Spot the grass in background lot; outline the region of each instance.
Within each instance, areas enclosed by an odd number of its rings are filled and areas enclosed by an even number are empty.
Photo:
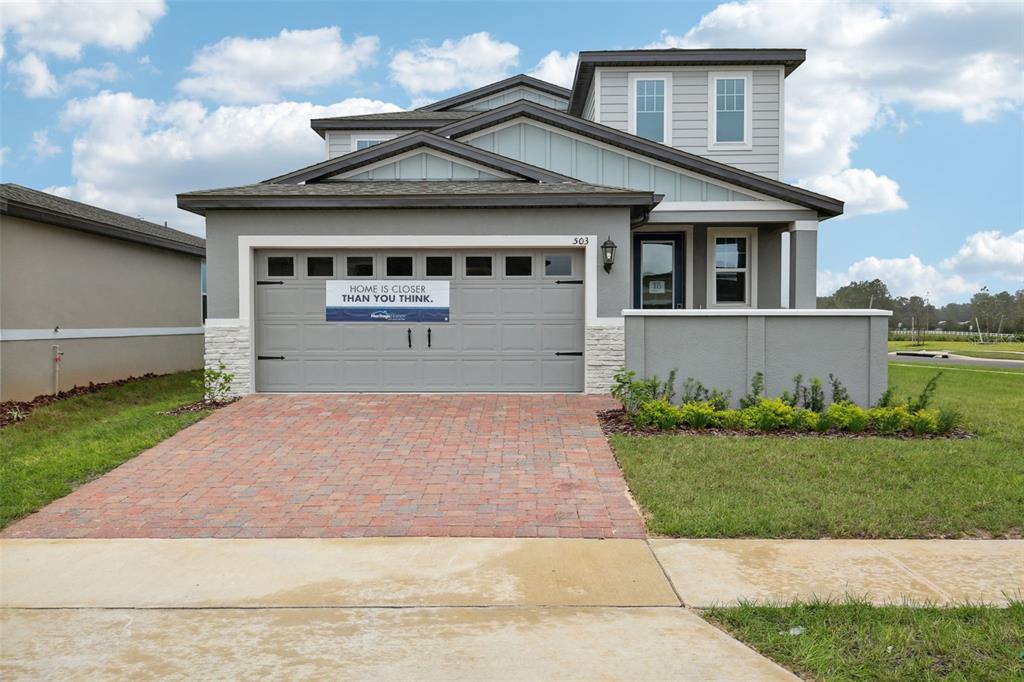
[[[1024,360],[1024,342],[1001,342],[981,344],[973,341],[945,341],[927,340],[922,343],[918,343],[902,340],[889,340],[888,345],[889,351],[908,350],[941,350],[950,351],[964,356],[995,359]]]
[[[1024,372],[1002,369],[991,372],[974,367],[962,370],[950,368],[940,379],[933,406],[958,408],[978,437],[967,440],[926,439],[786,437],[776,436],[668,435],[649,437],[614,435],[611,440],[635,499],[647,513],[648,527],[653,534],[682,537],[757,537],[768,538],[1021,536],[1024,516]],[[932,366],[890,366],[890,381],[900,396],[917,392],[936,371]]]
[[[796,604],[782,607],[742,606],[704,611],[702,615],[770,658],[805,677],[820,680],[1018,680],[1024,676],[1024,604],[1018,602],[1006,608],[964,606],[951,608],[874,607],[863,603],[850,602],[843,604]],[[792,628],[805,628],[801,635],[789,634]]]
[[[190,383],[201,375],[196,371],[138,380],[35,408],[27,420],[0,430],[0,528],[71,492],[76,485],[99,476],[203,417],[209,412],[163,415],[158,413],[201,399],[201,391]]]

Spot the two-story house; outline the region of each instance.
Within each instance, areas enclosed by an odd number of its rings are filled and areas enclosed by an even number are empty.
[[[858,402],[873,401],[886,387],[884,311],[814,310],[818,225],[842,213],[843,202],[783,182],[785,80],[806,58],[802,49],[672,49],[581,52],[571,90],[520,75],[410,111],[312,120],[312,129],[325,140],[326,160],[256,184],[180,194],[178,206],[206,216],[210,271],[207,364],[223,361],[236,373],[236,391],[606,391],[618,367],[664,376],[672,369],[739,396],[757,371],[764,374],[769,392],[782,391],[795,375],[840,377]]]

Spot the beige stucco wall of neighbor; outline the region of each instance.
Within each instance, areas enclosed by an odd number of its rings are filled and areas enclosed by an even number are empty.
[[[160,328],[197,328],[202,326],[200,258],[196,256],[4,215],[0,220],[0,326],[6,338],[11,331],[66,329],[73,330]],[[105,338],[59,338],[55,340],[5,340],[0,343],[0,394],[3,400],[29,398],[52,391],[53,377],[51,346],[58,343],[64,353],[61,388],[93,381],[105,381],[150,372],[162,373],[202,367],[202,334],[163,336],[124,336]]]

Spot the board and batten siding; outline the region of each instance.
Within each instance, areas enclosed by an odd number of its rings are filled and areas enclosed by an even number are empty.
[[[368,130],[364,131],[327,131],[326,140],[328,159],[335,158],[354,151],[353,144],[353,138],[371,137],[383,140],[393,139],[412,131],[400,130],[379,131]]]
[[[664,194],[664,201],[757,201],[757,197],[752,196],[678,172],[635,156],[605,148],[568,134],[559,132],[528,122],[519,122],[495,131],[462,140],[474,146],[587,182],[601,185],[651,191]]]
[[[555,96],[527,87],[515,87],[490,96],[462,104],[454,108],[455,110],[468,111],[484,111],[494,109],[519,100],[525,100],[561,111],[567,110],[568,101],[564,98]]]
[[[345,180],[497,180],[508,179],[508,176],[494,174],[448,159],[424,152],[373,168],[354,175],[347,176]]]
[[[672,80],[672,147],[721,162],[774,179],[779,179],[780,158],[781,106],[781,67],[731,69],[752,73],[752,133],[753,141],[751,150],[708,150],[708,121],[709,73],[731,70],[726,68],[660,68],[650,70],[662,73],[670,72]],[[600,89],[600,123],[629,133],[629,75],[643,72],[637,69],[600,69]]]

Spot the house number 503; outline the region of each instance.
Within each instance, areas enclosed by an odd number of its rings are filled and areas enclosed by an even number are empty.
[[[573,241],[573,245],[589,245],[589,237],[582,236],[580,237],[575,237]]]

